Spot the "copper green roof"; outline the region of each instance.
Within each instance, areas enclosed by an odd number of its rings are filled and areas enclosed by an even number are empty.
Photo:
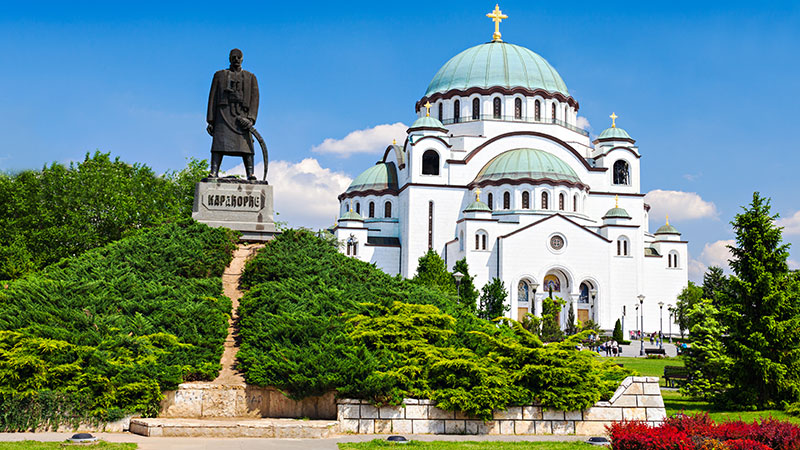
[[[350,210],[346,212],[339,218],[339,221],[353,220],[362,221],[364,220],[362,216],[358,213],[352,210]]]
[[[476,200],[469,205],[463,212],[493,212],[486,204],[479,200]]]
[[[355,178],[346,191],[347,192],[374,190],[397,189],[398,185],[396,168],[394,162],[379,163],[371,167],[363,172]]]
[[[603,219],[608,218],[619,218],[632,219],[628,213],[624,208],[614,207],[606,212]]]
[[[542,179],[572,183],[581,183],[580,179],[574,170],[565,162],[556,156],[542,150],[527,148],[521,148],[504,152],[489,161],[480,171],[474,181],[476,183],[487,181],[528,179],[537,180]]]
[[[428,116],[424,116],[419,118],[411,125],[410,129],[417,128],[423,128],[421,127],[430,128],[444,128],[444,125],[437,119],[433,117]]]
[[[425,97],[435,93],[444,93],[453,89],[466,90],[473,87],[486,88],[497,86],[509,88],[520,87],[532,90],[540,89],[569,96],[568,89],[557,71],[541,56],[526,48],[509,43],[496,41],[478,45],[463,51],[451,59],[441,67],[428,86]]]
[[[610,127],[603,131],[598,137],[598,139],[632,139],[630,135],[624,129],[617,127]]]
[[[668,223],[658,228],[658,229],[655,234],[678,234],[679,236],[680,232],[677,229]]]

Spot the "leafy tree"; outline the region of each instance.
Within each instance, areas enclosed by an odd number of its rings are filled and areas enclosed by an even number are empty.
[[[568,335],[573,335],[577,333],[578,329],[576,322],[576,318],[575,316],[574,309],[571,304],[568,308],[567,317],[567,322],[565,332]]]
[[[508,294],[501,279],[495,277],[483,287],[480,299],[480,304],[478,312],[479,317],[490,320],[503,316],[506,312],[510,310],[510,306],[506,304]]]
[[[612,333],[612,337],[615,341],[619,342],[623,342],[624,341],[624,337],[620,319],[617,319]]]
[[[474,276],[469,275],[469,268],[465,258],[457,261],[453,269],[454,271],[462,274],[463,276],[461,280],[457,285],[457,290],[459,294],[460,302],[474,310],[477,308],[477,301],[479,297],[479,293],[474,284]]]
[[[546,342],[554,342],[564,340],[564,333],[561,329],[559,321],[559,314],[565,303],[561,298],[557,297],[553,298],[551,291],[551,296],[542,300],[542,339]]]
[[[696,304],[700,302],[703,297],[703,289],[692,282],[690,280],[687,287],[678,295],[675,310],[675,319],[681,334],[683,337],[684,332],[691,330],[691,325],[688,314],[692,307]]]
[[[456,285],[451,273],[448,272],[444,261],[434,250],[429,249],[427,253],[418,259],[418,264],[417,271],[413,279],[414,282],[440,291],[447,294],[456,294]]]
[[[732,361],[727,355],[722,339],[728,330],[720,321],[720,315],[718,310],[710,299],[701,299],[691,305],[686,313],[686,320],[690,331],[691,345],[684,357],[685,364],[691,375],[686,385],[681,388],[682,392],[688,395],[709,400],[715,400],[730,387],[727,381]]]
[[[727,284],[727,278],[724,274],[722,268],[717,266],[710,266],[704,275],[703,282],[703,298],[711,299],[715,299],[718,293],[725,292]]]

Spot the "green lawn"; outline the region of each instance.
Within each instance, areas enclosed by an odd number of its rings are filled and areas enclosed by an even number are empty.
[[[0,442],[0,450],[50,450],[68,448],[80,448],[89,446],[93,449],[124,450],[132,450],[137,448],[137,444],[131,443],[110,443],[103,441],[99,441],[94,444],[73,444],[65,441],[55,442],[22,441],[16,442]]]
[[[480,450],[484,449],[497,450],[512,449],[541,450],[585,450],[599,448],[582,442],[510,442],[488,441],[463,441],[459,442],[449,441],[434,441],[430,442],[414,441],[402,445],[388,442],[384,440],[374,440],[369,442],[359,443],[342,443],[338,444],[340,450],[352,450],[394,448],[409,448],[425,450],[442,450],[471,449]]]
[[[765,419],[771,417],[780,420],[800,424],[800,417],[795,417],[779,410],[745,411],[725,411],[713,409],[713,406],[706,402],[688,398],[675,391],[666,391],[662,390],[662,395],[664,399],[667,416],[682,412],[690,415],[704,412],[708,413],[712,420],[717,421],[726,421],[741,420],[747,422]]]
[[[615,358],[610,358],[610,360],[625,367],[633,370],[642,376],[654,376],[663,377],[664,367],[668,365],[675,366],[685,366],[682,357],[656,359],[652,359],[632,357],[617,357]],[[664,386],[664,381],[662,378],[659,383]]]

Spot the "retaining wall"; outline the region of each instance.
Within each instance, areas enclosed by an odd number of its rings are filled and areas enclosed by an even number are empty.
[[[652,425],[663,421],[666,415],[658,377],[629,377],[624,380],[609,401],[602,401],[583,411],[553,411],[537,405],[512,407],[504,411],[495,411],[491,420],[485,421],[467,416],[460,412],[447,411],[437,408],[432,401],[421,399],[405,399],[403,405],[376,407],[363,400],[341,399],[337,401],[337,416],[340,433],[374,434],[495,434],[512,435],[551,434],[604,435],[606,426],[616,421],[627,420],[647,421]]]

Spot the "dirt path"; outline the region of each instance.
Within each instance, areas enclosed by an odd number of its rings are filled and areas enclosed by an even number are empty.
[[[222,277],[224,294],[232,300],[232,316],[229,322],[228,335],[225,341],[223,354],[221,360],[222,369],[213,383],[226,385],[239,384],[246,384],[243,375],[235,369],[236,357],[239,348],[237,343],[238,335],[238,311],[239,301],[243,294],[239,289],[239,282],[245,263],[265,244],[241,244],[234,252],[232,261],[225,270]]]

